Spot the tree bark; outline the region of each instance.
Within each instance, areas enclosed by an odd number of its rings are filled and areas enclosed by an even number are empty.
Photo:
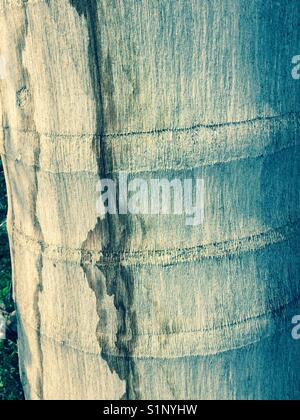
[[[22,384],[28,399],[295,399],[300,398],[299,343],[291,339],[292,318],[300,309],[299,258],[299,83],[292,78],[292,57],[300,51],[300,2],[264,0],[111,0],[82,1],[78,0],[0,0],[0,53],[6,76],[0,81],[2,116],[1,156],[4,162],[9,199],[9,230],[13,265],[14,293],[17,309]],[[196,227],[186,226],[185,217],[175,216],[118,215],[100,219],[96,213],[97,188],[100,178],[115,178],[122,171],[146,180],[153,178],[204,179],[206,187],[204,225]]]

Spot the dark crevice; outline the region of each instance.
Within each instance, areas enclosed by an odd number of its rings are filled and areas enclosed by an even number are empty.
[[[135,361],[133,357],[138,333],[136,315],[134,308],[134,281],[130,271],[120,264],[116,267],[104,266],[93,263],[91,253],[87,250],[95,248],[109,256],[115,250],[123,252],[131,230],[131,221],[122,216],[112,216],[108,215],[102,220],[98,219],[95,228],[90,232],[82,246],[82,252],[81,265],[90,287],[95,294],[97,302],[97,311],[99,318],[97,337],[101,351],[102,358],[106,361],[111,371],[117,373],[120,379],[126,383],[126,391],[122,399],[131,400],[140,400],[139,379]],[[84,17],[88,28],[89,40],[89,65],[95,99],[97,124],[94,137],[94,151],[97,160],[99,180],[108,177],[109,171],[106,162],[111,160],[103,158],[108,155],[105,146],[105,119],[103,91],[109,96],[108,107],[111,114],[108,118],[113,118],[115,113],[115,105],[113,99],[114,87],[110,56],[104,57],[101,48],[101,34],[99,26],[99,1],[70,0],[70,4],[75,8],[79,16]],[[110,334],[111,325],[107,325],[107,315],[103,304],[105,295],[112,296],[117,314],[117,331],[115,343],[112,347],[108,339],[104,338],[106,331]]]

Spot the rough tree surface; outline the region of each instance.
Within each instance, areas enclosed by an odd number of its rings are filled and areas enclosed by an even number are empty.
[[[22,381],[27,399],[300,399],[299,343],[291,339],[291,319],[300,309],[299,254],[299,83],[292,78],[292,57],[300,51],[300,1],[249,0],[94,0],[0,0],[0,54],[5,73],[1,82],[1,153],[4,164],[9,198],[9,230],[13,263],[14,291],[19,321],[19,345]],[[204,178],[206,185],[204,226],[188,227],[183,216],[113,216],[100,220],[96,214],[97,185],[100,178],[117,176],[120,170],[144,178]]]

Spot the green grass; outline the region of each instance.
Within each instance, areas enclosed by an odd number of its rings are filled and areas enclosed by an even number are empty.
[[[7,198],[6,193],[3,169],[0,158],[0,309],[7,313],[11,313],[14,309],[14,305],[11,296],[11,268],[9,247],[6,229]],[[16,344],[8,340],[0,340],[0,400],[22,400],[24,397],[19,377],[18,360],[18,354]]]

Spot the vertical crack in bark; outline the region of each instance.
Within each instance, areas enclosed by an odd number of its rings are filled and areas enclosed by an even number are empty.
[[[126,242],[129,234],[131,223],[122,216],[108,216],[103,220],[98,219],[95,228],[89,232],[86,240],[82,245],[81,265],[88,282],[96,297],[99,320],[97,331],[97,335],[102,357],[107,363],[111,371],[116,373],[122,381],[126,382],[126,391],[122,399],[133,400],[141,399],[138,373],[133,356],[138,332],[136,314],[134,310],[134,280],[129,270],[120,265],[114,266],[103,266],[99,263],[93,262],[90,250],[96,247],[105,254],[110,254],[113,250],[124,251]],[[109,54],[105,61],[102,56],[98,12],[98,6],[102,5],[97,1],[69,0],[71,5],[75,8],[79,16],[84,17],[88,28],[89,40],[89,64],[96,105],[97,126],[93,145],[98,164],[98,173],[99,179],[107,178],[108,171],[106,167],[105,151],[103,137],[105,130],[105,117],[103,101],[103,89],[109,89],[109,110],[115,109],[113,101],[113,82],[111,68],[106,64],[110,62]],[[111,341],[111,326],[107,322],[107,315],[104,302],[105,296],[112,296],[117,314],[117,332],[114,345]],[[128,228],[122,229],[123,224]]]
[[[36,143],[34,153],[34,159],[35,163],[32,190],[32,206],[31,210],[32,214],[32,221],[35,232],[35,236],[40,245],[40,252],[37,258],[36,264],[37,280],[33,300],[33,304],[36,321],[36,334],[39,363],[39,372],[37,378],[36,389],[40,399],[44,400],[44,388],[43,384],[44,368],[44,362],[41,335],[41,322],[40,297],[43,290],[43,280],[42,275],[43,267],[44,239],[40,223],[37,212],[37,203],[39,188],[39,179],[38,179],[40,163],[40,136],[36,128],[34,117],[34,100],[30,82],[30,76],[25,64],[23,62],[23,56],[26,46],[26,38],[28,34],[29,22],[28,12],[26,3],[23,4],[24,20],[24,26],[23,30],[20,34],[18,45],[18,52],[22,70],[23,85],[16,93],[16,103],[26,129],[36,133]],[[26,102],[24,99],[24,92],[26,92]],[[27,95],[29,96],[29,101]]]
[[[114,297],[114,303],[117,310],[118,320],[118,329],[116,339],[116,354],[110,354],[110,349],[106,349],[104,342],[102,353],[111,368],[112,365],[121,379],[126,381],[126,392],[122,399],[129,400],[141,400],[139,377],[138,371],[134,357],[138,332],[137,323],[137,317],[134,308],[134,279],[129,271],[120,265],[113,267],[106,267],[106,278],[111,280],[107,286],[109,295]]]

